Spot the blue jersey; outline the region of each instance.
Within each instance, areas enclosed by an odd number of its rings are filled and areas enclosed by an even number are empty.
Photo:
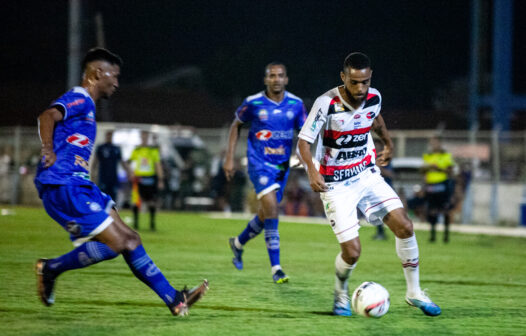
[[[247,155],[249,164],[253,166],[267,165],[276,166],[287,165],[290,157],[293,141],[294,131],[301,129],[306,118],[306,109],[301,99],[286,91],[283,100],[278,103],[271,100],[263,92],[247,97],[242,104],[236,111],[236,117],[244,123],[250,122],[251,125],[248,136],[248,142]]]
[[[87,167],[92,150],[96,134],[95,109],[95,103],[85,89],[81,87],[75,87],[63,95],[53,102],[49,107],[56,107],[64,112],[63,119],[55,124],[55,128],[53,134],[53,149],[57,158],[55,163],[48,168],[44,168],[41,161],[38,167],[35,179],[35,183],[39,189],[44,185],[92,185]]]

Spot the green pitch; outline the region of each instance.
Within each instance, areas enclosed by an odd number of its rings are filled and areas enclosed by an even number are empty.
[[[363,253],[349,285],[353,289],[363,281],[369,280],[378,282],[387,288],[391,295],[391,310],[381,319],[367,319],[357,315],[349,318],[331,316],[334,259],[339,247],[328,225],[281,223],[282,265],[291,278],[289,284],[277,285],[272,282],[263,237],[259,237],[247,245],[244,256],[245,270],[239,271],[233,268],[227,240],[243,228],[246,222],[238,220],[213,220],[202,214],[160,213],[158,220],[158,233],[140,231],[146,250],[176,288],[196,285],[203,277],[210,280],[210,289],[207,295],[190,310],[190,316],[183,318],[173,317],[158,297],[146,286],[134,278],[121,257],[85,269],[66,272],[57,281],[55,306],[45,307],[37,300],[33,264],[38,257],[54,257],[69,251],[72,247],[65,232],[45,214],[44,209],[16,208],[14,214],[0,217],[0,335],[342,335],[524,335],[526,328],[526,239],[454,234],[449,245],[427,243],[427,232],[416,232],[419,238],[422,286],[442,309],[442,316],[430,318],[404,302],[405,284],[400,263],[395,252],[393,235],[386,241],[372,241],[374,230],[366,227],[361,230]],[[143,228],[148,227],[144,215]]]

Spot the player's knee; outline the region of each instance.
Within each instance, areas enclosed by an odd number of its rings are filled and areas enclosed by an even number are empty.
[[[125,237],[125,250],[130,250],[128,251],[134,250],[140,245],[142,244],[141,239],[138,233],[134,231],[130,231],[132,232],[127,233]]]

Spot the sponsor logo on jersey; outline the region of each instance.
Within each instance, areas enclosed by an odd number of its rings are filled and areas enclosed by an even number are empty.
[[[276,148],[270,147],[264,147],[264,154],[267,155],[285,155],[285,148],[282,146],[280,146]]]
[[[67,108],[71,108],[71,107],[80,105],[84,103],[85,101],[85,99],[84,98],[81,98],[77,99],[70,103],[66,104]]]
[[[274,109],[273,112],[273,114],[278,114],[282,112],[280,109]]]
[[[261,130],[255,134],[256,138],[261,141],[265,141],[269,140],[272,136],[272,132],[269,130]]]
[[[74,165],[76,166],[80,166],[86,170],[89,171],[89,164],[85,159],[78,155],[75,155],[75,161]]]
[[[87,115],[85,119],[87,121],[95,121],[95,119],[94,112],[92,111],[90,111]]]
[[[359,114],[355,114],[353,118],[356,119],[360,119],[361,117],[361,115]]]
[[[315,131],[317,124],[321,117],[323,113],[321,107],[317,112],[313,122],[312,123],[311,127],[311,131]]]
[[[339,152],[337,157],[336,160],[339,161],[344,161],[355,158],[360,157],[365,155],[367,151],[367,148],[364,148],[360,150],[350,151],[343,151]]]
[[[289,100],[288,99],[287,104],[292,104],[293,105],[297,103],[297,101],[293,100]]]
[[[353,177],[357,175],[372,165],[372,155],[367,155],[364,159],[359,162],[353,164],[342,166],[326,166],[324,165],[320,166],[320,172],[324,177],[325,182],[336,182],[346,180]]]
[[[368,112],[366,115],[367,118],[370,119],[374,119],[375,117],[375,113],[373,112]]]
[[[263,109],[262,109],[258,111],[258,116],[260,120],[268,120],[268,114],[267,110]]]
[[[366,145],[367,143],[370,127],[364,127],[366,128],[361,128],[350,131],[343,132],[332,130],[325,130],[323,138],[323,145],[327,147],[339,149],[340,148],[345,148],[360,147]]]
[[[90,142],[88,137],[84,135],[77,133],[74,134],[69,136],[66,140],[69,143],[78,147],[84,147],[88,146]]]
[[[361,122],[359,121],[355,122],[354,123],[354,128],[358,128],[361,127]]]

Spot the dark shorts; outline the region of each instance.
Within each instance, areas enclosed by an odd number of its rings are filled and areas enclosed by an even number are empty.
[[[428,210],[434,210],[441,211],[450,209],[451,201],[450,203],[451,198],[451,194],[448,180],[446,182],[434,184],[426,184],[426,199],[428,206]]]
[[[157,177],[153,176],[154,177],[139,177],[138,184],[138,189],[141,200],[145,201],[149,201],[156,200],[158,192],[157,181]]]

